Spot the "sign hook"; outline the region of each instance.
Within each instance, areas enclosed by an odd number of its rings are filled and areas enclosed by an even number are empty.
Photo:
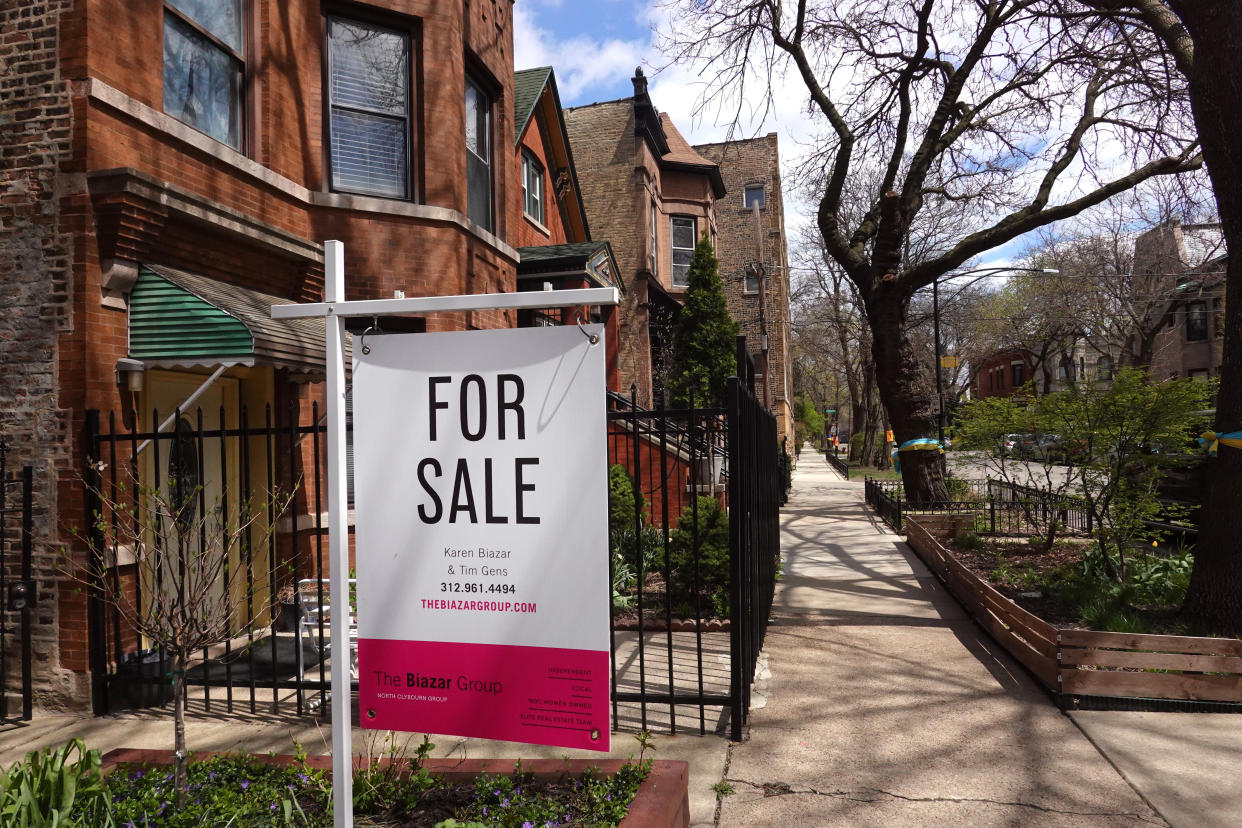
[[[578,328],[593,346],[598,344],[600,337],[596,334],[591,333],[587,331],[583,323],[583,316],[580,310],[576,315],[575,322]]]

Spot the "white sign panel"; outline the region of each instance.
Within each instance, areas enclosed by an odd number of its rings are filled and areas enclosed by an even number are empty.
[[[606,475],[605,350],[600,327],[586,329],[600,338],[594,346],[578,327],[367,336],[368,355],[354,348],[353,399],[359,678],[362,727],[438,733],[608,750],[610,677]]]

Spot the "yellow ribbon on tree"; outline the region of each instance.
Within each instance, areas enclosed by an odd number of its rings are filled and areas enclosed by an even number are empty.
[[[1198,438],[1198,442],[1201,447],[1206,447],[1209,455],[1216,456],[1220,444],[1236,448],[1242,449],[1242,431],[1220,434],[1213,431],[1206,431]]]
[[[899,452],[919,450],[935,450],[943,452],[943,449],[938,441],[932,438],[918,438],[904,443],[896,450]]]

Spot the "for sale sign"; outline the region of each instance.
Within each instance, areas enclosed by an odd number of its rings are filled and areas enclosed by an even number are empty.
[[[578,326],[511,330],[368,336],[368,355],[354,348],[353,399],[359,690],[362,727],[458,735],[602,750],[609,749],[609,599],[607,547],[604,345],[598,326],[586,330],[599,338],[594,345]]]

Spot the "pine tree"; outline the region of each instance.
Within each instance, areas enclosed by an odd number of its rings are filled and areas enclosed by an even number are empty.
[[[718,263],[709,240],[703,238],[698,242],[692,257],[688,274],[688,286],[674,330],[673,345],[673,368],[670,382],[673,407],[687,407],[691,401],[698,408],[724,405],[727,378],[736,373],[736,338],[740,328],[729,314],[718,269]]]

